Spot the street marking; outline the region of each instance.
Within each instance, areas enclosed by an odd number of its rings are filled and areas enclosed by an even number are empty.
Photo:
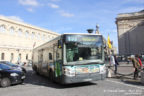
[[[136,85],[131,85],[122,83],[117,81],[109,80],[105,80],[107,81],[119,84],[125,85],[131,87],[140,88],[138,89],[143,89],[144,91],[144,88],[135,86]]]

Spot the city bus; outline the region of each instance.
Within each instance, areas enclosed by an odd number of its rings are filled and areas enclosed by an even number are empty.
[[[106,76],[106,71],[104,51],[104,46],[103,37],[102,35],[90,34],[63,34],[59,36],[35,48],[34,47],[32,58],[32,67],[33,69],[37,74],[47,76],[50,80],[58,83],[65,84],[75,83],[93,81],[100,80],[104,80]]]

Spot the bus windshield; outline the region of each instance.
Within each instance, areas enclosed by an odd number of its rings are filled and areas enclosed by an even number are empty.
[[[81,41],[82,40],[79,40],[65,43],[66,55],[66,61],[69,62],[74,62],[81,61],[79,62],[83,61],[85,62],[88,61],[102,61],[103,57],[103,50],[102,43],[103,45],[102,40],[101,38],[98,38],[97,41],[87,40],[89,39]]]

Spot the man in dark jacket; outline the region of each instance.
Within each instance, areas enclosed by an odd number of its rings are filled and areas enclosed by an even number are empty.
[[[113,73],[117,74],[117,67],[119,64],[117,60],[116,54],[115,56],[114,54],[115,66],[115,72]]]

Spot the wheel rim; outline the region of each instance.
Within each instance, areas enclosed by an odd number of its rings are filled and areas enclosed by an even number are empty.
[[[4,87],[6,87],[10,85],[10,82],[8,78],[4,78],[1,82],[1,86]]]
[[[7,86],[8,85],[8,81],[4,80],[6,81],[1,82],[3,83],[3,86]]]

